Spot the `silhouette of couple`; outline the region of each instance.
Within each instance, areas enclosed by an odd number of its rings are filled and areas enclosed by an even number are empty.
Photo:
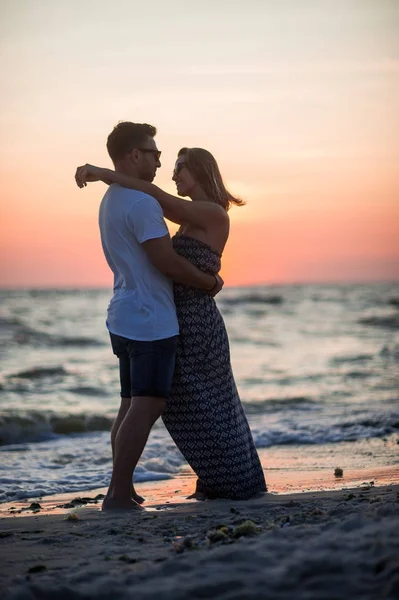
[[[183,148],[179,151],[173,174],[179,198],[168,194],[152,183],[160,163],[161,154],[155,143],[156,127],[121,121],[108,136],[107,149],[116,170],[111,170],[87,164],[77,169],[75,178],[79,188],[99,179],[109,185],[101,203],[99,217],[102,245],[107,262],[114,274],[114,293],[108,308],[107,326],[113,351],[119,358],[121,389],[121,404],[111,432],[113,470],[109,488],[103,503],[103,510],[140,509],[143,501],[132,485],[133,473],[147,441],[152,426],[160,416],[174,441],[198,477],[194,497],[198,499],[230,498],[247,499],[267,490],[264,475],[232,373],[228,338],[223,319],[213,298],[224,286],[219,274],[222,253],[229,235],[228,210],[232,204],[240,206],[243,202],[229,193],[225,186],[215,159],[208,151],[200,148]],[[181,225],[176,235],[171,239],[164,218]]]

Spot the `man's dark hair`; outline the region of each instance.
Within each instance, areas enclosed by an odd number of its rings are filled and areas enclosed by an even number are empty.
[[[148,137],[154,137],[157,131],[155,127],[146,123],[142,124],[121,121],[117,124],[109,135],[107,141],[107,150],[113,162],[120,160],[129,152],[135,148],[139,148],[146,142]]]

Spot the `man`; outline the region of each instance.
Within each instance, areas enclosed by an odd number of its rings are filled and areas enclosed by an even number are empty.
[[[114,353],[119,357],[121,386],[121,405],[111,432],[111,440],[113,455],[113,470],[110,485],[102,506],[102,510],[137,509],[141,500],[132,487],[133,473],[147,441],[151,428],[162,412],[169,394],[173,377],[178,331],[178,326],[173,297],[173,281],[204,290],[215,295],[224,284],[220,278],[202,272],[174,251],[160,205],[154,198],[145,194],[113,184],[109,188],[101,202],[99,219],[102,244],[106,259],[114,275],[114,294],[108,308],[107,324]],[[151,182],[160,166],[160,154],[154,139],[156,128],[150,125],[120,122],[108,136],[107,149],[117,171]],[[79,168],[76,177],[79,186]]]

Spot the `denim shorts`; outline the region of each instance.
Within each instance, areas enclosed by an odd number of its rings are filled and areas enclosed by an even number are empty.
[[[121,398],[130,398],[134,396],[144,396],[169,398],[174,371],[178,336],[152,341],[139,341],[130,339],[110,333],[111,343],[114,354],[119,357],[121,392]]]

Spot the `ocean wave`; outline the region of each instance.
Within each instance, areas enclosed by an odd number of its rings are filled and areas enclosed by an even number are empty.
[[[254,337],[236,335],[230,335],[230,341],[239,344],[244,344],[252,346],[256,346],[276,348],[282,347],[279,343],[271,340],[265,339],[266,340],[260,339],[254,339]]]
[[[12,373],[0,374],[0,390],[17,394],[24,394],[28,392],[37,391],[40,387],[40,392],[45,394],[54,393],[54,387],[62,381],[69,373],[63,366],[54,366],[52,367],[33,367],[29,369],[19,371]]]
[[[229,306],[239,305],[244,304],[264,304],[279,305],[284,302],[284,298],[280,295],[274,295],[252,294],[245,294],[235,297],[224,297],[220,299],[221,305],[225,304]]]
[[[369,437],[380,437],[399,430],[399,414],[386,414],[382,416],[371,416],[366,418],[352,419],[334,422],[312,419],[310,423],[307,417],[305,424],[299,424],[296,419],[284,419],[284,427],[267,424],[259,431],[257,420],[253,422],[255,442],[260,447],[289,444],[320,444],[353,440]],[[14,445],[17,450],[25,448],[23,444],[46,441],[60,436],[110,431],[114,419],[105,415],[91,414],[57,414],[31,411],[23,415],[9,414],[0,417],[0,446],[9,446]],[[289,397],[258,402],[244,402],[245,411],[250,418],[258,419],[260,415],[274,414],[279,411],[318,411],[318,404],[308,397]],[[159,467],[155,463],[146,465],[153,471],[158,471]]]
[[[269,374],[265,374],[264,378],[248,378],[243,380],[243,383],[248,385],[259,384],[277,384],[283,386],[295,386],[303,383],[323,381],[326,377],[325,373],[312,373],[304,375],[288,375],[284,373],[279,374],[272,370]]]
[[[310,398],[298,396],[299,397],[290,397],[269,399],[258,402],[254,401],[252,402],[243,401],[243,405],[247,414],[262,414],[273,413],[284,410],[304,410],[302,411],[313,410],[316,408],[316,402]]]
[[[389,345],[384,345],[381,349],[379,353],[380,356],[384,358],[388,358],[399,359],[399,344],[395,344],[391,346]]]
[[[8,333],[12,337],[12,341],[18,345],[27,345],[43,347],[94,347],[106,345],[101,339],[96,339],[88,337],[78,336],[74,336],[70,337],[46,332],[29,327],[17,318],[0,318],[0,328]]]
[[[255,308],[247,308],[245,312],[246,312],[246,314],[251,316],[252,317],[261,317],[266,315],[267,313],[268,312],[264,309],[260,308],[259,309]]]
[[[82,492],[104,488],[109,485],[109,478],[99,475],[89,477],[85,480],[75,480],[71,479],[52,482],[39,482],[31,481],[24,483],[23,487],[16,484],[15,479],[0,478],[0,503],[15,501],[20,501],[47,496],[75,493],[80,496]],[[172,479],[174,475],[170,473],[154,471],[148,471],[138,466],[134,472],[134,483]]]
[[[83,337],[69,337],[46,333],[24,327],[19,330],[14,336],[14,341],[21,345],[27,345],[53,347],[92,347],[103,346],[106,344],[100,340]]]
[[[6,317],[0,316],[0,328],[3,329],[12,328],[18,326],[23,326],[23,322],[19,319],[15,317]]]
[[[355,371],[351,371],[344,373],[344,377],[352,379],[365,379],[370,378],[374,376],[373,372],[369,371],[357,371],[353,370]]]
[[[262,448],[283,445],[316,445],[360,440],[361,439],[382,437],[397,432],[399,428],[399,416],[394,414],[381,417],[370,417],[365,419],[342,421],[338,421],[334,423],[326,422],[326,424],[315,422],[302,425],[285,423],[284,429],[275,426],[267,429],[267,431],[254,431],[254,440],[257,447]]]
[[[73,374],[61,365],[47,367],[36,367],[11,373],[0,375],[0,390],[7,392],[22,394],[39,392],[42,394],[54,393],[55,387],[59,391],[62,384],[62,390],[70,393],[74,395],[99,398],[105,398],[109,397],[109,393],[104,387],[88,385],[73,385],[64,388],[66,378]]]
[[[109,431],[112,425],[113,419],[104,415],[88,414],[68,414],[46,413],[36,411],[32,411],[21,415],[13,413],[0,416],[0,446],[45,441],[53,438],[59,435],[67,435],[100,431]]]
[[[363,363],[373,359],[373,354],[357,354],[355,355],[338,356],[331,359],[330,362],[331,365],[339,365],[349,363],[349,364],[354,363]]]
[[[10,487],[5,490],[0,490],[0,503],[15,501],[20,501],[47,496],[75,493],[79,496],[83,492],[104,488],[109,485],[109,480],[105,480],[100,476],[93,482],[89,480],[73,482],[74,481],[65,481],[56,485],[49,483],[42,483],[41,488],[35,483],[27,484],[23,489],[15,487],[15,480],[10,480]],[[172,479],[173,475],[166,473],[147,471],[141,471],[137,466],[134,476],[134,483]],[[1,479],[0,485],[4,483]]]
[[[68,374],[64,367],[60,366],[53,367],[34,367],[34,368],[16,372],[5,376],[6,379],[28,379],[33,380],[37,379],[53,377],[64,376]]]
[[[54,494],[77,492],[80,496],[82,491],[107,487],[109,483],[112,471],[112,459],[109,432],[96,432],[72,437],[60,436],[55,439],[36,444],[3,446],[0,450],[2,468],[0,472],[0,502]],[[154,428],[134,473],[134,482],[159,480],[173,478],[185,465],[184,459],[170,438],[158,428]],[[23,453],[18,452],[21,447],[27,450]]]
[[[368,325],[372,326],[385,328],[390,329],[395,329],[393,330],[399,329],[399,314],[394,314],[392,315],[376,316],[362,317],[358,322],[363,325]]]
[[[327,295],[317,294],[312,294],[311,297],[312,302],[319,303],[335,303],[333,304],[339,303],[342,301],[342,297],[338,297],[337,295],[325,296]]]
[[[93,386],[80,386],[76,387],[67,388],[69,392],[79,395],[95,397],[108,397],[109,395],[107,391],[102,388],[97,387]]]
[[[14,289],[4,289],[0,291],[1,295],[11,298],[27,298],[25,297],[38,298],[67,297],[96,297],[109,294],[109,288],[98,288],[92,287],[94,288],[36,288]]]

